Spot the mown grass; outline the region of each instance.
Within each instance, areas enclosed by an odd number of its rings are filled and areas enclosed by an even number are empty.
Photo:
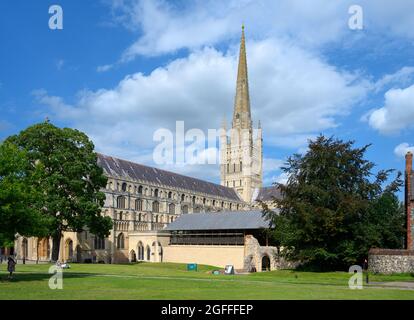
[[[91,299],[181,299],[185,300],[200,299],[218,300],[223,299],[414,299],[414,290],[406,290],[366,286],[361,290],[351,290],[348,286],[349,274],[345,272],[300,272],[292,270],[284,270],[244,275],[212,275],[211,271],[218,268],[210,266],[204,266],[200,265],[197,272],[186,271],[186,264],[160,263],[140,263],[126,265],[72,264],[70,269],[64,271],[63,290],[51,290],[47,284],[51,275],[47,273],[50,265],[18,265],[15,277],[12,281],[7,281],[6,265],[0,265],[0,299],[74,299],[78,300]],[[400,274],[396,275],[370,275],[370,281],[380,282],[389,281],[414,281],[414,277],[410,274]]]

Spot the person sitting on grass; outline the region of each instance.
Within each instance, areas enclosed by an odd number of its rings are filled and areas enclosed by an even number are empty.
[[[9,273],[8,279],[12,279],[13,277],[13,272],[15,272],[15,268],[16,262],[10,255],[8,259],[8,264],[7,269]]]

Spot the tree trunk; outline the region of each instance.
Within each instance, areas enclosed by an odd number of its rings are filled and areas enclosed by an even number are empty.
[[[52,262],[55,262],[59,260],[60,243],[61,241],[62,236],[61,232],[57,232],[52,238],[52,259],[51,257]]]

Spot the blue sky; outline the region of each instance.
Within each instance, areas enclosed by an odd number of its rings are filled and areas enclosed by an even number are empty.
[[[195,1],[119,0],[89,1],[73,0],[43,1],[6,0],[0,2],[0,140],[48,117],[57,125],[77,128],[87,133],[93,140],[98,151],[154,166],[152,155],[154,148],[153,133],[160,128],[174,129],[176,120],[184,120],[186,129],[199,128],[203,130],[219,127],[224,116],[229,123],[232,113],[241,25],[245,24],[252,112],[254,124],[260,119],[263,124],[265,185],[286,179],[279,169],[286,157],[295,152],[305,152],[307,140],[321,133],[355,141],[357,146],[373,143],[366,156],[381,169],[393,168],[403,171],[405,151],[413,148],[414,96],[414,3],[407,1],[369,1],[289,0]],[[219,183],[219,171],[216,165],[181,165],[167,164],[163,168]],[[359,4],[363,10],[363,30],[350,30],[348,8],[353,4]],[[54,3],[63,8],[63,30],[49,30],[49,8]]]

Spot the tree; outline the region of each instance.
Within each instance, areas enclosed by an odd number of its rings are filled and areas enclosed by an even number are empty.
[[[0,246],[9,246],[13,245],[16,234],[23,234],[29,236],[43,235],[46,231],[44,226],[47,222],[32,204],[34,203],[39,194],[32,186],[31,179],[37,176],[36,166],[33,171],[34,174],[29,176],[26,174],[28,167],[28,160],[27,155],[24,151],[9,143],[2,143],[0,146]]]
[[[353,148],[354,141],[345,142],[341,140],[320,136],[309,142],[309,149],[305,155],[296,154],[288,158],[286,165],[282,169],[289,177],[286,185],[279,185],[284,198],[274,201],[281,211],[277,213],[264,206],[264,214],[274,225],[274,239],[285,249],[283,254],[292,259],[299,260],[306,266],[319,269],[330,269],[345,268],[362,260],[367,254],[370,247],[397,247],[402,245],[402,237],[404,233],[404,222],[402,208],[395,194],[402,185],[400,172],[388,186],[383,187],[393,170],[383,170],[373,175],[374,163],[363,158],[369,145],[359,148]]]
[[[17,135],[8,138],[7,141],[26,151],[30,165],[26,175],[31,175],[35,172],[31,169],[37,167],[39,172],[36,179],[32,179],[33,187],[41,192],[41,196],[36,199],[34,205],[48,220],[47,228],[48,234],[53,239],[52,256],[53,261],[58,261],[61,237],[64,231],[73,231],[80,232],[87,226],[91,232],[100,236],[108,236],[112,225],[111,218],[101,216],[101,208],[104,203],[105,195],[99,190],[106,186],[107,179],[103,174],[103,170],[97,165],[97,156],[94,150],[94,145],[84,133],[70,128],[59,128],[47,122],[31,126]]]

